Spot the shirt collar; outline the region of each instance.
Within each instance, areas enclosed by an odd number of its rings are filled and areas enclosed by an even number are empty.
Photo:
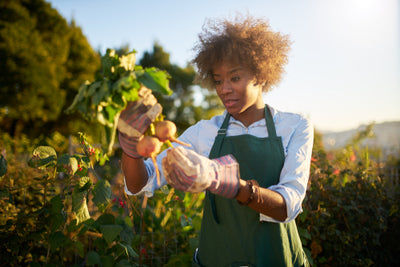
[[[230,116],[229,124],[235,124],[245,128],[262,127],[266,126],[266,123],[265,118],[263,118],[253,123],[248,127],[244,126],[245,125],[241,122],[237,120],[232,116]],[[223,114],[223,118],[224,117],[227,115],[227,111],[225,110]]]

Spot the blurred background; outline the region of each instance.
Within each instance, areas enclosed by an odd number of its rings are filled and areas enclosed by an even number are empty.
[[[316,130],[324,134],[325,145],[334,148],[347,141],[346,137],[372,123],[381,125],[373,130],[378,137],[374,142],[398,149],[400,145],[400,74],[400,27],[399,2],[395,0],[281,1],[203,1],[189,3],[181,0],[148,2],[129,0],[107,1],[48,0],[41,1],[3,1],[0,52],[0,124],[2,130],[16,137],[22,132],[32,136],[43,134],[43,128],[49,133],[56,131],[65,134],[88,129],[78,114],[67,115],[63,112],[71,103],[80,85],[87,80],[92,81],[100,68],[100,58],[108,48],[116,49],[119,54],[136,50],[138,63],[144,66],[155,66],[168,71],[172,75],[171,86],[175,93],[167,99],[160,99],[168,118],[175,121],[181,131],[200,119],[207,118],[222,111],[220,104],[213,93],[193,85],[194,69],[189,63],[192,58],[192,49],[206,19],[232,18],[239,14],[248,14],[269,20],[273,29],[289,36],[292,42],[289,60],[283,80],[270,93],[264,94],[265,102],[281,110],[302,113],[313,121]],[[100,132],[94,125],[90,134],[98,136]],[[19,2],[26,4],[26,8],[21,8]]]

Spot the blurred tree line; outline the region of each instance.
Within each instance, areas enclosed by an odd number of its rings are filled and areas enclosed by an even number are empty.
[[[0,130],[7,133],[16,139],[24,133],[29,137],[35,137],[41,135],[48,135],[56,131],[64,135],[74,134],[79,131],[85,132],[98,141],[102,134],[99,127],[86,121],[77,114],[68,115],[64,112],[71,103],[81,84],[86,80],[93,81],[95,76],[100,70],[100,64],[101,53],[93,49],[79,27],[74,20],[68,23],[50,4],[43,0],[17,0],[13,1],[1,1],[0,7]],[[179,131],[186,129],[189,125],[203,118],[207,118],[220,111],[222,107],[215,94],[192,84],[195,73],[193,67],[189,65],[181,67],[170,62],[169,55],[159,44],[155,43],[152,51],[144,53],[143,58],[136,62],[144,67],[157,67],[167,71],[171,76],[170,85],[174,93],[167,97],[156,95],[164,109],[163,113],[167,118],[176,122]],[[115,49],[120,55],[130,52],[129,46],[125,45]]]

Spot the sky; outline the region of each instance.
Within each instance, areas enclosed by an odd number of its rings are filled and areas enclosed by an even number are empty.
[[[203,0],[199,1],[167,0],[155,0],[149,1],[135,0],[47,0],[68,21],[74,20],[81,29],[94,49],[104,53],[107,48],[118,48],[125,45],[137,51],[138,59],[146,51],[151,51],[155,42],[159,43],[170,56],[171,63],[184,67],[193,57],[192,49],[197,41],[203,25],[207,19],[232,18],[237,14],[248,14],[268,20],[273,30],[289,36],[292,43],[288,61],[282,81],[264,96],[266,103],[282,111],[301,113],[311,120],[318,131],[342,131],[357,128],[360,124],[378,123],[389,121],[400,121],[400,1],[396,0],[239,0]]]

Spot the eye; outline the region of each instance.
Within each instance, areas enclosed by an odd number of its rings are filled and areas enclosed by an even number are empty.
[[[221,85],[222,81],[221,83],[221,80],[214,80],[214,85],[215,85],[218,86],[216,85]]]
[[[231,78],[231,79],[232,82],[236,82],[240,81],[241,77],[240,79],[240,76],[235,76]]]

